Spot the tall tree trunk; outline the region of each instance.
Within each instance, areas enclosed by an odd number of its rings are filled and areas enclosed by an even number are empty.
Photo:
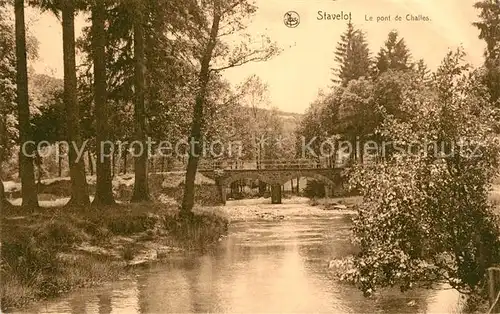
[[[359,154],[359,162],[362,166],[364,162],[364,138],[361,136],[360,135],[359,142],[359,147],[360,145]]]
[[[11,207],[12,205],[7,198],[5,194],[5,190],[4,187],[3,182],[4,181],[0,180],[0,213],[1,213],[5,212],[3,211]]]
[[[89,173],[92,177],[94,174],[94,167],[93,163],[92,154],[90,150],[87,150],[87,157],[88,163]]]
[[[56,148],[59,150],[58,165],[58,177],[62,177],[62,167],[63,157],[61,155],[61,149],[60,147]]]
[[[155,160],[154,158],[150,158],[149,160],[150,164],[150,173],[156,173]]]
[[[3,211],[9,204],[6,198],[5,193],[4,187],[2,179],[3,179],[3,173],[1,165],[4,160],[5,155],[6,151],[6,142],[7,138],[6,129],[6,117],[1,115],[0,120],[0,213],[4,212]]]
[[[24,15],[24,0],[15,0],[15,25],[16,47],[17,73],[17,98],[18,108],[19,130],[19,137],[21,148],[26,143],[32,140],[32,131],[30,121],[27,66],[26,47],[26,35]],[[31,210],[38,208],[37,188],[35,179],[33,159],[34,153],[34,145],[26,145],[25,150],[21,149],[19,153],[19,169],[22,186],[22,206],[24,209]]]
[[[191,213],[194,205],[195,187],[195,178],[197,170],[199,158],[201,151],[202,143],[201,145],[202,135],[203,109],[209,80],[210,64],[213,51],[216,45],[216,40],[219,29],[219,25],[221,17],[219,10],[216,7],[211,29],[210,38],[201,61],[201,67],[198,80],[199,86],[195,101],[193,118],[190,137],[187,143],[191,143],[190,148],[184,190],[182,205],[181,209],[183,213]]]
[[[124,174],[127,174],[127,155],[128,151],[126,150],[125,149],[123,156],[123,162],[122,167],[123,165],[123,169],[122,173]]]
[[[64,101],[67,119],[67,125],[69,144],[69,162],[71,182],[71,197],[69,205],[78,206],[87,206],[90,204],[88,188],[86,180],[83,156],[79,156],[75,147],[82,148],[82,141],[80,131],[80,127],[79,106],[77,98],[77,82],[76,73],[74,16],[75,12],[74,5],[74,0],[66,0],[61,2],[62,6],[62,21],[63,43],[64,75]]]
[[[135,202],[150,201],[148,185],[148,154],[145,129],[145,54],[143,10],[143,5],[142,1],[135,1],[136,5],[134,25],[134,46],[135,68],[135,102],[134,106],[135,130],[135,140],[142,145],[141,154],[137,156],[139,149],[136,144],[136,156],[134,162],[134,169],[135,175],[134,188],[131,202]]]
[[[5,208],[10,204],[7,200],[5,193],[2,177],[3,173],[1,165],[4,160],[5,153],[6,147],[5,145],[7,137],[6,130],[6,119],[3,115],[1,118],[0,116],[0,212],[1,214]]]
[[[105,145],[105,142],[109,140],[107,93],[106,62],[106,52],[105,54],[106,38],[105,24],[106,18],[106,10],[104,1],[95,1],[92,8],[92,46],[94,70],[94,96],[96,119],[96,149],[97,153],[96,168],[96,190],[93,204],[98,204],[111,205],[115,204],[112,188],[112,171],[110,154],[112,153],[110,145]]]
[[[41,185],[41,181],[43,174],[43,168],[42,170],[43,162],[42,157],[37,153],[35,157],[37,172],[37,182],[39,187]]]
[[[4,187],[3,182],[4,181],[0,180],[0,212],[4,212],[3,211],[8,204],[7,203],[7,199],[6,199]]]
[[[116,169],[116,152],[117,151],[113,150],[112,155],[112,162],[111,160],[112,166],[112,179],[115,175]]]

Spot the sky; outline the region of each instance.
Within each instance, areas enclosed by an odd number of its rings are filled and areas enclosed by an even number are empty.
[[[249,76],[255,74],[268,84],[271,105],[281,110],[289,112],[303,113],[316,98],[319,90],[328,88],[333,77],[332,69],[335,65],[334,56],[335,47],[346,27],[347,20],[318,20],[318,10],[333,14],[342,13],[350,13],[354,25],[365,32],[373,57],[377,53],[391,30],[396,29],[405,40],[415,60],[423,58],[432,71],[437,67],[448,50],[463,46],[468,55],[467,60],[477,66],[481,64],[485,45],[478,37],[478,31],[472,24],[477,18],[478,11],[473,8],[474,0],[282,0],[255,0],[259,9],[249,25],[247,32],[256,38],[265,33],[283,49],[282,53],[267,62],[253,63],[225,71],[224,75],[234,86]],[[60,23],[53,15],[30,9],[26,12],[30,29],[39,40],[39,59],[32,64],[36,72],[49,74],[58,77],[63,77],[62,50],[62,35]],[[289,11],[296,11],[300,17],[300,24],[294,28],[287,27],[283,21],[284,14]],[[430,21],[406,21],[406,14],[427,16]],[[80,15],[76,21],[76,36],[81,35],[81,29],[85,24],[84,18]],[[390,17],[390,21],[377,21],[377,17]],[[402,16],[402,21],[395,21],[396,15]],[[374,21],[367,21],[371,15]]]

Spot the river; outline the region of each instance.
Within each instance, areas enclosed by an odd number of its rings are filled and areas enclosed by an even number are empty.
[[[458,307],[458,294],[451,290],[433,291],[420,290],[402,294],[396,289],[385,290],[370,298],[366,298],[352,286],[336,282],[328,270],[328,261],[333,258],[339,258],[352,253],[356,249],[350,244],[349,215],[337,212],[326,212],[306,204],[290,205],[271,205],[261,204],[252,206],[252,211],[266,213],[272,211],[285,213],[277,219],[241,221],[232,223],[228,234],[213,251],[202,256],[179,256],[164,263],[159,263],[137,272],[132,278],[117,281],[98,288],[82,290],[56,300],[37,305],[35,312],[42,313],[176,313],[199,312],[232,313],[437,313],[454,313]],[[228,207],[233,213],[248,210],[247,206]]]

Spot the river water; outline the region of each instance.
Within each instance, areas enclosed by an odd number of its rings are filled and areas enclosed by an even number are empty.
[[[433,291],[414,291],[403,294],[396,289],[383,291],[371,298],[366,298],[352,286],[336,282],[328,270],[328,261],[333,258],[339,258],[352,253],[355,249],[349,242],[349,216],[341,213],[328,213],[319,215],[294,215],[276,220],[257,220],[232,223],[228,234],[213,251],[202,256],[180,256],[164,263],[159,263],[135,274],[132,279],[121,280],[95,289],[82,290],[60,299],[37,305],[36,312],[41,313],[179,313],[196,312],[231,313],[454,313],[458,307],[458,294],[451,290]],[[272,205],[274,211],[280,206],[286,211],[288,205]],[[259,209],[264,210],[271,205],[260,205]],[[232,210],[246,210],[243,206]],[[311,212],[319,210],[311,206]]]

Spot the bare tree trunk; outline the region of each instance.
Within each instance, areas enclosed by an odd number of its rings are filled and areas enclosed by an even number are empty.
[[[37,153],[35,157],[35,161],[37,169],[37,183],[39,187],[41,185],[41,181],[43,174],[43,168],[42,170],[43,162],[42,157]]]
[[[92,46],[94,69],[94,97],[96,117],[96,149],[97,153],[96,168],[96,190],[93,204],[97,204],[111,205],[115,204],[112,187],[112,173],[110,155],[112,153],[110,145],[104,145],[109,139],[107,93],[106,64],[106,55],[105,51],[106,41],[106,33],[105,28],[106,14],[104,1],[95,1],[92,8]]]
[[[63,158],[61,155],[58,159],[58,177],[62,177],[62,164]],[[61,149],[59,148],[58,148],[59,150]]]
[[[123,155],[123,169],[122,173],[125,174],[127,174],[127,153],[128,153],[126,149]]]
[[[4,181],[0,180],[0,212],[4,212],[2,211],[9,205],[5,195],[5,192],[3,182]]]
[[[34,153],[34,145],[27,145],[24,148],[24,144],[32,140],[32,131],[30,123],[30,118],[28,86],[27,64],[26,49],[26,34],[25,25],[24,0],[15,0],[15,26],[16,48],[17,70],[17,97],[19,125],[19,141],[22,148],[19,153],[19,169],[22,186],[22,208],[32,211],[38,207],[37,188],[35,180],[33,159]]]
[[[135,67],[135,102],[134,106],[135,130],[135,140],[142,144],[142,151],[140,155],[135,158],[134,168],[135,176],[134,188],[131,202],[141,202],[150,200],[148,184],[148,155],[145,130],[145,51],[143,19],[143,3],[136,1],[136,5],[134,25],[134,45]],[[136,156],[138,148],[136,144]]]
[[[1,164],[4,160],[4,158],[6,151],[6,145],[5,145],[7,140],[6,127],[6,118],[7,117],[4,116],[0,117],[0,213],[4,212],[3,211],[9,204],[6,198],[5,193],[4,187],[2,179],[2,169]]]
[[[112,177],[116,176],[115,175],[116,169],[116,152],[117,151],[113,150],[112,155]]]
[[[74,17],[75,12],[74,5],[74,0],[66,0],[61,2],[62,6],[63,51],[64,65],[64,100],[67,118],[67,126],[69,142],[69,162],[71,182],[71,198],[68,205],[81,206],[87,206],[90,204],[88,188],[86,180],[83,156],[79,156],[77,151],[75,145],[79,148],[83,145],[80,132],[80,127],[79,106],[77,98],[77,84],[76,71],[75,48],[75,40]]]
[[[202,134],[203,110],[209,80],[210,64],[212,57],[213,51],[216,45],[216,40],[219,29],[219,25],[221,17],[220,13],[216,7],[211,29],[210,38],[202,58],[200,72],[198,80],[199,84],[199,88],[196,97],[190,137],[187,142],[191,143],[190,148],[184,190],[182,205],[181,209],[183,213],[191,213],[194,205],[195,187],[195,180],[202,144],[201,146]]]
[[[94,174],[93,160],[92,155],[90,150],[87,150],[87,156],[89,172],[89,173],[92,177]]]
[[[2,169],[1,164],[4,160],[4,158],[6,151],[6,142],[7,138],[6,129],[6,118],[4,117],[0,117],[0,213],[2,213],[4,209],[6,209],[10,204],[7,200],[2,179]]]
[[[363,137],[360,137],[359,140],[360,145],[359,154],[359,161],[361,165],[364,164],[364,151],[363,146],[364,144]]]
[[[150,173],[156,173],[155,160],[152,156],[149,160],[150,164]]]

